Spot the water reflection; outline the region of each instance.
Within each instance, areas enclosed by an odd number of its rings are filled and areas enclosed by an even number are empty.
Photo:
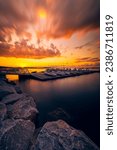
[[[6,78],[11,81],[15,81],[19,80],[19,76],[17,75],[6,75]]]
[[[37,68],[39,69],[33,68],[28,68],[28,70],[30,73],[35,72],[42,72],[46,70],[45,68]]]
[[[100,123],[100,74],[98,73],[93,73],[95,74],[84,75],[76,77],[73,77],[56,80],[49,81],[43,82],[35,80],[29,79],[31,80],[21,81],[19,83],[20,85],[25,92],[28,93],[34,97],[36,101],[40,114],[41,121],[45,119],[46,122],[47,120],[47,114],[51,111],[56,110],[54,109],[60,108],[64,109],[71,117],[72,119],[70,124],[76,128],[80,128],[81,129],[99,145],[99,141]]]

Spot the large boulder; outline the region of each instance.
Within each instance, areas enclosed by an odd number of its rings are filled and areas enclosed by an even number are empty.
[[[29,147],[35,128],[34,124],[30,121],[28,120],[24,120],[18,119],[20,120],[14,120],[8,119],[4,121],[3,120],[2,127],[0,129],[0,150],[27,150]]]
[[[7,109],[5,104],[0,102],[0,121],[4,120],[6,116],[7,113]]]
[[[77,130],[71,127],[65,122],[61,120],[59,120],[57,121],[51,122],[47,122],[42,128],[39,134],[38,135],[35,145],[32,146],[31,150],[99,150],[97,146],[81,131],[79,130]]]
[[[15,85],[14,87],[16,91],[18,94],[22,94],[23,93],[21,89],[18,85]]]
[[[15,94],[11,94],[4,97],[1,101],[2,102],[6,104],[12,104],[24,97],[25,97],[25,94],[21,94],[13,93]]]
[[[16,92],[14,88],[10,86],[4,85],[0,85],[0,99],[1,99],[6,96],[10,94],[12,94]]]
[[[36,109],[36,105],[33,98],[29,96],[25,96],[25,97],[21,99],[12,105],[12,108],[10,113],[10,117],[16,119],[27,119],[31,120],[35,119],[36,115],[38,112],[37,107]]]

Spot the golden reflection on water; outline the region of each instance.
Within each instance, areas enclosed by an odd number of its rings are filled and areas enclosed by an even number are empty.
[[[19,80],[19,76],[17,75],[6,75],[6,78],[11,81],[14,81]]]
[[[28,69],[30,73],[33,72],[42,72],[46,70],[45,68],[37,69],[33,68],[35,69],[31,68],[33,69]]]
[[[15,81],[19,80],[19,76],[17,75],[6,75],[6,78],[11,81]],[[40,68],[42,69],[38,68],[40,69],[33,68],[32,69],[28,69],[28,70],[30,73],[35,72],[42,72],[46,70],[45,68]]]

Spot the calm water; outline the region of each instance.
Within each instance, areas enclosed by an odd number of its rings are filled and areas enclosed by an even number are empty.
[[[72,77],[68,78],[49,81],[42,82],[40,81],[30,79],[30,80],[19,81],[19,83],[23,91],[29,94],[35,98],[37,106],[40,112],[39,117],[41,121],[42,122],[39,121],[40,124],[43,123],[48,120],[47,116],[48,112],[55,110],[59,107],[65,110],[71,117],[70,124],[74,127],[82,130],[98,145],[99,145],[100,123],[100,74],[98,73],[93,73],[95,74],[84,75],[76,77]]]

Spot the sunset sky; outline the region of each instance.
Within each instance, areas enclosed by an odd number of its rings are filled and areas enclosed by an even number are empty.
[[[0,0],[0,66],[18,66],[23,67],[32,66],[68,66],[91,67],[98,67],[100,60],[99,58],[100,52],[100,6],[99,0]]]

